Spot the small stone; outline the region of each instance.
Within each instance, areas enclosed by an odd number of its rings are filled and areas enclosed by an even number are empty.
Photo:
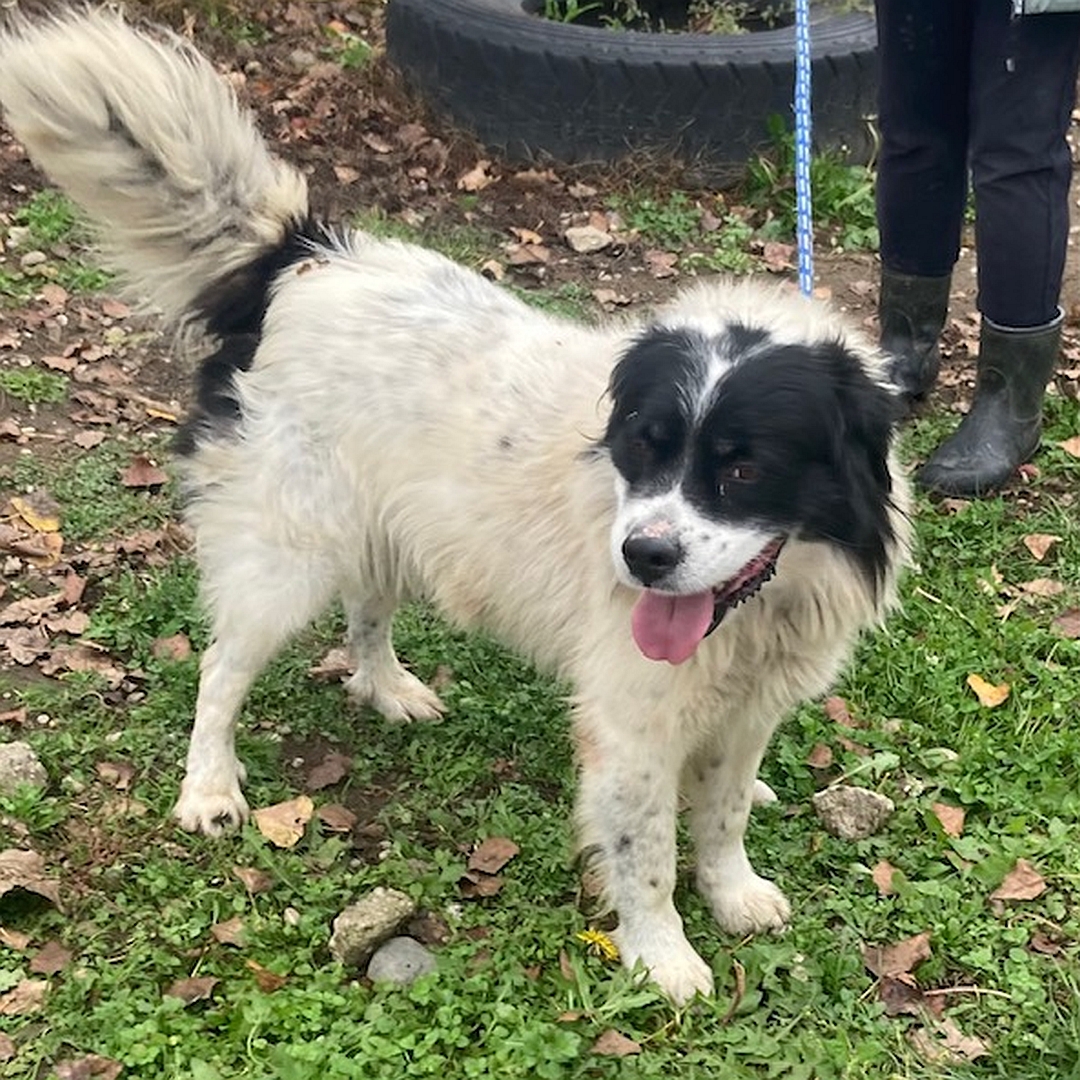
[[[378,946],[397,931],[399,927],[415,914],[416,905],[409,896],[396,890],[378,887],[354,904],[343,910],[333,922],[333,931],[329,944],[330,953],[334,959],[351,966],[358,966],[368,959]]]
[[[588,254],[600,251],[610,246],[613,241],[612,236],[607,232],[590,225],[574,226],[565,229],[564,236],[567,243],[575,252]]]
[[[895,809],[894,804],[888,797],[867,789],[844,785],[837,785],[825,789],[815,794],[812,799],[814,810],[827,831],[841,839],[856,840],[871,836],[878,831]]]
[[[312,53],[307,50],[298,48],[292,51],[289,56],[289,62],[294,69],[298,72],[303,73],[312,67],[317,61],[317,57]]]
[[[415,939],[408,937],[393,937],[384,943],[373,955],[367,970],[368,977],[374,982],[384,982],[406,987],[419,977],[436,970],[437,964],[435,956]]]
[[[0,793],[7,795],[15,794],[20,786],[25,785],[43,788],[48,785],[48,774],[32,748],[26,742],[16,741],[0,745]]]
[[[26,243],[30,236],[32,230],[27,226],[11,226],[7,231],[7,241],[10,248],[17,248]]]
[[[47,261],[47,257],[45,253],[39,250],[31,250],[20,257],[20,266],[24,269],[28,269],[42,264]]]

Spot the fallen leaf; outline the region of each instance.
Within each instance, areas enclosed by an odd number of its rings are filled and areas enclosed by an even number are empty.
[[[1080,638],[1080,608],[1069,608],[1053,619],[1052,628],[1057,635],[1068,639],[1075,639]]]
[[[1054,597],[1065,591],[1066,587],[1063,583],[1045,578],[1039,578],[1021,584],[1020,588],[1027,594],[1044,598]]]
[[[504,883],[504,879],[498,875],[491,875],[478,871],[466,871],[459,881],[459,887],[462,897],[468,899],[488,898],[498,894]]]
[[[14,663],[25,666],[33,663],[47,652],[49,647],[49,638],[44,628],[40,626],[19,627],[9,632],[5,632],[0,639]]]
[[[27,949],[32,939],[29,935],[21,931],[5,927],[0,926],[0,943],[16,950],[23,951]]]
[[[179,998],[186,1006],[199,1001],[209,999],[218,981],[216,977],[208,976],[179,979],[164,991],[164,995]]]
[[[678,257],[675,253],[654,250],[649,250],[644,253],[643,257],[646,268],[654,278],[661,279],[675,276],[679,273],[677,269]]]
[[[13,1059],[17,1053],[17,1049],[13,1040],[5,1034],[0,1033],[0,1062],[7,1062]]]
[[[83,449],[92,449],[104,442],[106,437],[104,433],[99,431],[86,430],[78,432],[74,435],[72,441],[78,446]]]
[[[253,895],[268,891],[275,885],[273,876],[262,870],[246,867],[233,867],[233,873],[241,882],[249,893]]]
[[[878,977],[907,975],[923,960],[930,958],[931,953],[929,932],[924,932],[887,946],[864,946],[862,952],[864,963],[869,970]]]
[[[513,841],[505,837],[492,837],[484,840],[475,848],[468,858],[467,865],[468,869],[488,874],[495,874],[520,852],[519,846]]]
[[[1023,542],[1025,546],[1036,561],[1042,561],[1046,556],[1049,550],[1053,545],[1061,540],[1061,536],[1036,533],[1023,537]]]
[[[305,794],[294,799],[257,810],[252,815],[254,823],[261,834],[275,846],[289,848],[294,847],[303,835],[307,824],[311,819],[314,809],[313,801]]]
[[[352,766],[352,759],[348,756],[334,751],[326,754],[321,762],[310,770],[305,781],[305,790],[310,791],[316,791],[336,784],[350,773]]]
[[[1080,434],[1058,443],[1059,447],[1073,457],[1080,457]]]
[[[1010,686],[1004,683],[996,685],[990,683],[977,674],[972,673],[967,676],[966,683],[975,693],[981,705],[987,708],[993,708],[999,706],[1008,698],[1010,691]]]
[[[457,189],[468,192],[474,192],[482,190],[492,184],[496,179],[488,173],[492,161],[485,159],[481,159],[473,167],[458,178],[456,184]]]
[[[951,805],[934,802],[931,807],[933,813],[940,823],[947,836],[958,837],[962,834],[965,820],[965,810]]]
[[[990,895],[990,900],[1028,900],[1036,898],[1044,892],[1047,886],[1044,878],[1027,860],[1020,858],[1007,874],[1000,885]]]
[[[22,980],[11,989],[0,995],[0,1016],[11,1016],[26,1015],[38,1011],[43,1007],[49,984],[43,980]]]
[[[832,765],[834,757],[832,749],[828,745],[821,743],[817,743],[811,750],[807,758],[807,765],[815,769],[827,769]]]
[[[989,1053],[989,1045],[976,1037],[964,1035],[951,1019],[945,1018],[932,1028],[918,1027],[909,1031],[907,1037],[915,1052],[924,1060],[932,1064],[942,1064],[972,1062]]]
[[[11,498],[10,505],[24,522],[35,531],[44,533],[57,532],[60,527],[59,506],[46,492],[36,491],[24,497],[16,496]]]
[[[134,766],[126,762],[98,762],[95,766],[95,771],[102,782],[121,791],[129,790],[135,774]]]
[[[32,957],[29,963],[29,971],[33,974],[52,975],[64,969],[71,962],[72,953],[55,940],[50,940]]]
[[[123,1067],[122,1063],[99,1055],[89,1055],[79,1059],[69,1059],[61,1061],[53,1066],[53,1073],[57,1080],[116,1080],[121,1074]]]
[[[861,722],[855,720],[852,716],[844,699],[837,696],[831,696],[824,699],[823,707],[826,714],[832,721],[842,726],[852,729],[858,729],[864,726]]]
[[[48,900],[58,907],[60,906],[59,887],[57,881],[45,876],[45,861],[41,855],[31,850],[9,849],[0,852],[0,897],[17,888],[32,893]]]
[[[25,707],[20,707],[16,709],[0,712],[0,724],[10,724],[18,726],[26,725],[27,719],[27,711]]]
[[[287,982],[287,977],[274,972],[253,960],[248,959],[245,963],[247,967],[254,972],[257,984],[264,993],[271,993],[281,988]]]
[[[923,992],[910,976],[902,977],[886,976],[881,978],[878,987],[878,997],[882,1001],[886,1015],[892,1017],[904,1014],[921,1015],[925,1007],[925,998]]]
[[[774,241],[768,241],[763,245],[762,256],[765,265],[770,271],[781,272],[794,268],[795,245]]]
[[[879,894],[883,896],[890,895],[895,891],[893,887],[893,877],[896,872],[896,868],[886,860],[880,860],[872,869],[871,876],[878,890]]]
[[[220,923],[213,924],[210,928],[211,934],[218,943],[243,948],[245,945],[243,920],[239,915],[232,918]]]
[[[133,488],[148,488],[164,485],[169,480],[168,475],[144,455],[136,455],[120,475],[120,482],[123,486]]]
[[[1062,942],[1042,931],[1035,931],[1032,935],[1029,944],[1032,951],[1045,955],[1056,956],[1062,952],[1063,947]]]
[[[345,807],[338,804],[326,804],[318,808],[315,815],[329,830],[336,832],[350,832],[357,822],[357,815]]]
[[[603,1056],[624,1057],[641,1054],[642,1048],[640,1044],[624,1035],[614,1029],[608,1029],[600,1035],[591,1047],[591,1052]]]
[[[179,662],[189,659],[192,654],[191,642],[185,634],[180,633],[170,636],[155,639],[151,645],[152,655],[156,658]]]
[[[54,675],[62,671],[88,672],[98,675],[112,688],[118,687],[127,676],[127,672],[116,664],[113,660],[101,647],[89,642],[79,642],[73,644],[57,646],[50,651],[48,659],[42,662],[41,671],[47,675]]]
[[[352,674],[354,667],[347,650],[341,647],[337,647],[329,650],[323,658],[315,665],[308,669],[308,674],[316,678],[327,679],[342,679]]]

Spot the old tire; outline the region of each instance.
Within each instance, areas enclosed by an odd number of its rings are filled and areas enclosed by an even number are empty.
[[[548,21],[533,14],[540,0],[389,0],[386,16],[387,55],[423,99],[513,162],[552,159],[568,163],[609,161],[645,151],[667,152],[700,165],[712,179],[741,172],[748,158],[770,144],[769,119],[778,115],[790,124],[794,65],[794,28],[737,35],[639,33]],[[876,110],[877,62],[874,19],[870,14],[812,16],[813,128],[816,148],[844,151],[855,161],[868,161],[875,147],[871,119]]]

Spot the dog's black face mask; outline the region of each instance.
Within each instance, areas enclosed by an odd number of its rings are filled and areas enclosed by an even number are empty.
[[[692,332],[657,329],[646,333],[622,358],[611,379],[612,412],[603,441],[620,476],[620,507],[613,537],[613,557],[623,580],[665,596],[671,619],[686,618],[684,653],[705,620],[706,597],[712,595],[706,634],[731,607],[754,594],[772,575],[784,541],[791,536],[834,544],[853,561],[873,591],[881,584],[894,537],[889,515],[891,488],[888,453],[896,411],[893,395],[868,377],[859,358],[832,340],[805,345],[778,344],[763,331],[736,326],[720,339],[708,339]],[[653,647],[670,660],[662,646]]]

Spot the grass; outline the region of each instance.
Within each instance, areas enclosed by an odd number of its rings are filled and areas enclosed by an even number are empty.
[[[0,391],[27,404],[57,403],[63,401],[67,395],[68,381],[64,376],[32,367],[22,368],[0,369]]]

